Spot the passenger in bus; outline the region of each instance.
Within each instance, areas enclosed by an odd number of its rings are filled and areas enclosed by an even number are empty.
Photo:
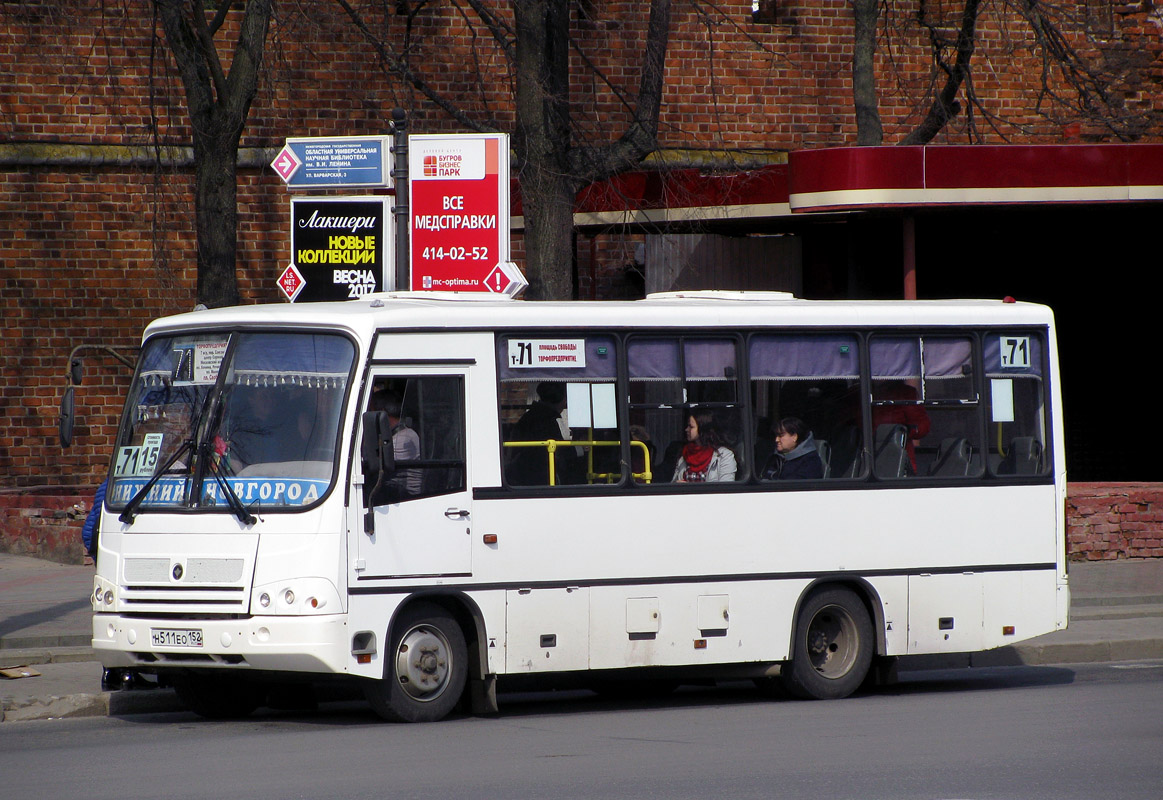
[[[330,448],[313,452],[311,446],[318,412],[317,397],[313,390],[295,386],[235,386],[229,395],[223,422],[213,438],[213,445],[219,467],[224,473],[252,477],[260,475],[285,475],[288,464],[310,460],[331,459]]]
[[[814,437],[804,421],[795,417],[788,417],[781,420],[776,428],[774,440],[776,452],[770,456],[761,473],[761,477],[766,480],[821,479],[824,475],[823,466]]]
[[[538,397],[513,427],[508,441],[521,442],[538,442],[563,439],[563,433],[558,421],[567,405],[566,384],[546,381],[538,384],[536,390]],[[512,458],[505,472],[509,482],[515,485],[534,486],[550,485],[548,447],[527,447],[511,448]],[[554,455],[554,485],[577,482],[577,474],[580,462],[572,447],[558,447]]]
[[[419,435],[402,420],[402,399],[397,393],[385,388],[374,392],[371,399],[372,410],[387,412],[391,430],[394,458],[397,463],[420,459],[421,449]],[[389,483],[396,488],[401,497],[416,497],[422,492],[422,475],[419,469],[399,469]]]
[[[686,441],[671,482],[722,482],[735,480],[737,467],[735,456],[732,450],[725,446],[723,438],[715,424],[711,412],[697,411],[689,416],[685,431]]]
[[[295,407],[290,401],[288,393],[282,389],[236,385],[230,391],[224,404],[225,412],[224,419],[214,442],[215,453],[221,458],[219,465],[227,474],[246,474],[246,468],[254,465],[280,463],[293,459],[291,443],[298,439],[297,421],[290,416],[289,410]]]
[[[890,401],[895,405],[874,405],[872,409],[873,430],[884,424],[903,424],[908,430],[906,448],[911,474],[917,475],[915,443],[929,434],[931,425],[927,414],[923,407],[917,404],[917,392],[915,388],[904,381],[898,379],[885,382],[878,386],[874,386],[874,401]]]

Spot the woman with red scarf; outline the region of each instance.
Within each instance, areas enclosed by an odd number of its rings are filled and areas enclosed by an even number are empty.
[[[720,434],[714,425],[710,412],[696,412],[689,416],[686,431],[687,442],[683,448],[682,455],[677,464],[672,482],[717,482],[734,480],[737,468],[734,453],[724,445]]]

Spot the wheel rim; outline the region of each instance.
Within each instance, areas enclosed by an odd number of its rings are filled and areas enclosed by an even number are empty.
[[[396,658],[396,678],[402,689],[412,698],[421,702],[428,702],[436,699],[447,689],[452,671],[452,652],[448,640],[440,630],[430,625],[420,624],[408,630],[401,639]]]
[[[814,615],[807,629],[806,648],[813,669],[824,678],[835,679],[844,677],[853,668],[859,649],[859,637],[855,621],[850,613],[842,607],[834,604],[825,606]]]

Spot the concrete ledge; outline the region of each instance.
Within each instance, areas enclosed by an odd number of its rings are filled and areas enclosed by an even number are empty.
[[[1102,640],[1061,643],[1039,643],[1035,641],[973,654],[970,659],[970,666],[978,667],[993,666],[1043,666],[1055,664],[1098,663],[1155,659],[1163,659],[1163,640],[1149,638],[1145,639]]]
[[[1040,642],[1036,639],[1016,645],[973,653],[957,653],[940,655],[900,656],[897,669],[901,672],[946,669],[1025,666],[1037,666],[1163,659],[1163,639],[1149,637],[1141,639],[1127,639],[1062,642]]]
[[[14,636],[7,636],[0,640],[0,660],[4,660],[8,652],[14,650],[30,650],[48,648],[73,648],[90,647],[92,639],[91,633],[79,634],[39,635],[26,637]]]
[[[83,693],[60,696],[39,697],[26,699],[5,699],[0,708],[0,721],[7,722],[82,717],[107,716],[110,712],[110,705],[108,695],[102,694]]]
[[[97,660],[95,653],[90,646],[80,647],[48,648],[44,646],[32,648],[8,648],[0,649],[0,665],[27,665],[93,662]]]

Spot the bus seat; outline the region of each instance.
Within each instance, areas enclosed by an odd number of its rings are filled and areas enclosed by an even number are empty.
[[[868,460],[868,454],[863,445],[861,433],[859,426],[853,425],[846,425],[834,431],[834,438],[828,440],[830,453],[829,464],[830,473],[838,477],[851,478],[864,476]]]
[[[846,469],[842,473],[842,477],[849,478],[860,478],[865,476],[866,472],[866,467],[869,460],[868,451],[864,448],[860,448],[854,455]]]
[[[823,472],[823,478],[828,479],[831,474],[831,465],[832,449],[830,444],[825,440],[816,439],[815,442],[818,454],[822,464]]]
[[[905,476],[908,463],[908,457],[906,448],[907,434],[906,425],[886,423],[876,426],[874,442],[874,471],[877,476],[883,478],[897,478]]]
[[[934,476],[967,476],[969,472],[972,455],[972,449],[967,439],[950,437],[942,440],[938,448],[935,461],[930,464],[929,475]]]
[[[999,474],[1029,475],[1038,474],[1042,471],[1042,446],[1040,441],[1034,437],[1027,436],[1013,438],[1006,456],[1002,461],[998,469]]]

